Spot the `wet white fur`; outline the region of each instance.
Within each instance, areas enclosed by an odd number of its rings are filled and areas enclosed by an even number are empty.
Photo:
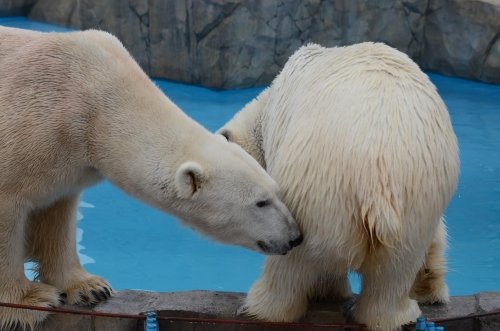
[[[363,43],[347,47],[325,48],[315,45],[304,46],[291,57],[273,83],[219,131],[241,146],[262,164],[283,189],[285,202],[292,212],[304,234],[304,243],[285,257],[267,257],[262,276],[250,289],[246,302],[246,312],[259,318],[276,321],[291,321],[300,318],[306,311],[308,298],[316,296],[348,297],[352,294],[346,275],[350,269],[362,275],[362,289],[354,311],[355,319],[375,330],[393,330],[414,319],[421,313],[417,304],[410,296],[426,302],[448,302],[448,289],[444,282],[446,233],[442,215],[456,187],[459,169],[458,146],[445,105],[427,76],[404,54],[381,43]]]
[[[269,242],[278,248],[289,247],[289,242],[299,235],[298,229],[288,210],[277,197],[278,187],[257,162],[240,148],[209,132],[189,118],[152,83],[117,39],[105,32],[89,31],[64,34],[34,32],[0,27],[0,301],[42,306],[59,305],[59,291],[66,291],[68,303],[82,304],[82,294],[94,303],[100,300],[92,297],[92,290],[101,291],[109,285],[100,278],[89,274],[80,266],[75,243],[75,214],[80,192],[86,187],[106,178],[131,195],[179,217],[192,227],[220,241],[259,250],[257,241]],[[32,326],[45,318],[45,313],[1,308],[0,313],[0,329],[19,323],[24,326]],[[39,262],[37,282],[30,282],[24,276],[23,263],[27,258]],[[269,208],[257,208],[255,203],[264,199],[270,201]]]

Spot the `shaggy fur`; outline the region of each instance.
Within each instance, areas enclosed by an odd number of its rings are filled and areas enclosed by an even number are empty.
[[[57,306],[65,299],[72,304],[94,304],[111,296],[111,288],[106,281],[83,270],[77,256],[75,240],[75,214],[80,192],[86,187],[106,178],[131,195],[179,217],[192,227],[218,240],[271,254],[282,254],[289,250],[300,233],[289,211],[277,197],[278,187],[257,162],[240,148],[207,131],[184,114],[156,88],[116,38],[104,32],[90,31],[64,34],[32,32],[0,27],[0,301],[41,306]],[[17,323],[30,327],[45,318],[45,313],[1,308],[0,313],[0,328],[4,329]],[[30,282],[24,276],[23,263],[27,258],[38,262],[38,282]],[[259,207],[261,201],[266,201],[266,208]]]
[[[282,187],[285,202],[292,212],[304,234],[304,244],[286,256],[267,258],[262,276],[251,288],[245,303],[247,313],[262,319],[277,321],[294,321],[306,312],[308,298],[313,296],[346,298],[352,294],[346,274],[351,269],[362,275],[362,289],[354,313],[355,319],[375,330],[393,330],[417,317],[421,313],[416,301],[409,298],[410,294],[422,302],[448,302],[448,291],[444,279],[445,226],[441,217],[456,187],[459,168],[457,141],[445,106],[429,79],[405,54],[380,43],[364,43],[347,47],[328,48],[312,45],[299,49],[290,59],[270,87],[250,103],[219,131],[231,141],[240,145],[255,158]]]

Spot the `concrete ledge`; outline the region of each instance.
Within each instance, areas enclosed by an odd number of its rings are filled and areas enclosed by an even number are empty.
[[[120,291],[111,300],[88,311],[128,314],[142,314],[149,311],[156,311],[159,316],[180,317],[198,317],[225,319],[238,319],[237,311],[241,304],[244,297],[244,293],[199,291],[164,293],[140,291]],[[35,331],[134,331],[143,330],[143,322],[131,319],[97,317],[80,315],[54,314],[44,324],[39,326]],[[421,306],[424,316],[434,319],[443,319],[474,314],[491,312],[500,309],[500,292],[484,292],[469,296],[452,297],[449,305]],[[330,302],[313,303],[303,322],[316,323],[347,323],[343,313],[342,303]],[[267,328],[264,324],[250,327],[233,324],[199,324],[188,322],[171,322],[161,321],[159,330],[182,330],[216,330],[220,331],[239,330],[286,330],[286,328]],[[500,331],[500,315],[439,323],[448,331]],[[83,310],[80,308],[66,306],[65,308]]]

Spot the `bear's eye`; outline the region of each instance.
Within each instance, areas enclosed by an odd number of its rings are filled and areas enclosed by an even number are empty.
[[[258,201],[256,204],[257,207],[261,208],[267,206],[271,204],[271,200],[267,199],[269,200],[266,200]]]

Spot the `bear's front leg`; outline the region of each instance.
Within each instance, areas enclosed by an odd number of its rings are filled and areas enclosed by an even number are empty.
[[[109,298],[112,294],[111,286],[102,278],[87,273],[81,266],[76,248],[76,218],[79,196],[76,195],[59,200],[51,206],[32,215],[31,219],[28,240],[29,256],[39,263],[38,275],[39,281],[55,286],[66,293],[68,304],[89,305],[94,305]]]
[[[423,255],[406,247],[398,247],[390,248],[379,246],[364,262],[360,271],[363,277],[362,289],[354,309],[354,316],[357,322],[366,324],[370,330],[383,331],[391,331],[400,330],[402,325],[415,321],[417,317],[422,314],[416,301],[409,298],[409,293],[417,271],[423,260]]]
[[[55,287],[41,283],[31,282],[25,277],[24,271],[25,243],[24,244],[27,211],[23,209],[19,202],[9,201],[8,197],[0,196],[0,302],[46,307],[55,307],[60,305],[63,301],[62,293]],[[43,321],[49,313],[39,311],[5,308],[0,308],[0,329],[5,330],[17,325],[23,328],[27,327],[32,328],[38,323]]]
[[[242,312],[250,316],[264,320],[280,322],[287,322],[294,321],[300,318],[305,314],[308,304],[308,296],[318,276],[318,272],[313,264],[310,263],[302,254],[301,247],[292,250],[287,256],[271,256],[266,258],[264,270],[260,278],[251,288],[246,298]]]

